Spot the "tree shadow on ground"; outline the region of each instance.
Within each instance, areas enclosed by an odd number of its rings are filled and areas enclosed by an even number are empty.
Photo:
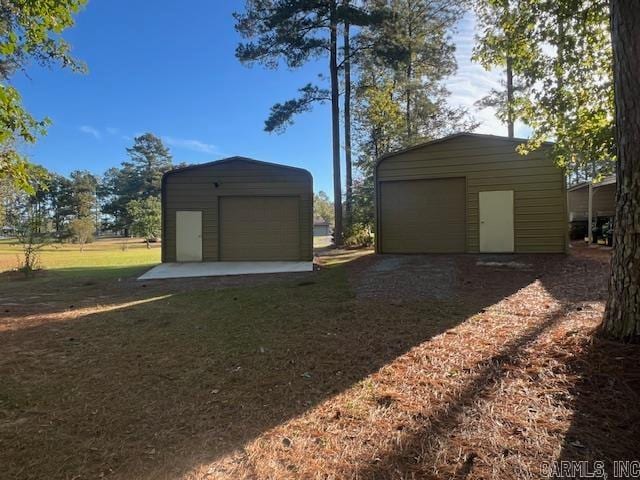
[[[602,462],[610,479],[615,476],[613,461],[638,461],[640,441],[640,345],[631,345],[603,339],[597,328],[582,341],[576,343],[566,365],[571,375],[578,379],[570,390],[566,403],[574,412],[571,424],[566,433],[563,446],[555,464],[555,468],[562,468],[561,463],[566,461],[581,462],[577,467],[587,470],[578,471],[577,476],[593,473],[597,462]],[[576,273],[586,279],[582,283],[582,296],[587,296],[587,291],[601,301],[606,301],[609,270],[608,252],[582,248],[585,255],[579,259]],[[556,285],[556,295],[567,297],[565,285]],[[632,475],[618,471],[618,478],[625,478]],[[556,469],[554,473],[562,472]]]
[[[339,393],[421,343],[465,321],[470,316],[523,288],[539,276],[537,269],[500,272],[498,280],[490,280],[481,274],[458,275],[457,293],[450,299],[412,301],[397,305],[373,298],[361,302],[350,293],[346,268],[338,267],[318,272],[309,280],[218,290],[203,290],[149,298],[146,303],[57,322],[44,323],[0,333],[0,462],[7,478],[62,478],[110,476],[114,478],[172,478],[237,449],[269,429],[305,411],[334,394]],[[468,392],[471,396],[502,373],[497,365],[508,360],[509,352],[537,335],[534,330],[487,365],[486,376],[476,379]],[[405,453],[392,452],[374,468],[381,473]],[[376,262],[362,257],[348,267],[358,270],[358,262]],[[474,282],[474,295],[462,294]],[[471,257],[460,256],[464,269]],[[465,398],[460,399],[457,408],[464,408]],[[437,419],[429,431],[437,433]]]
[[[199,277],[176,279],[137,281],[137,278],[152,267],[128,266],[110,266],[106,267],[84,267],[44,270],[36,271],[30,278],[18,271],[0,272],[0,331],[3,324],[23,322],[25,316],[41,316],[43,321],[49,320],[45,317],[67,313],[71,310],[81,308],[85,309],[105,305],[125,303],[155,296],[209,289],[220,289],[245,286],[256,286],[289,280],[303,280],[313,274],[311,272],[213,277]]]
[[[583,468],[581,476],[586,477],[588,472],[596,472],[597,462],[602,465],[609,478],[633,478],[638,472],[615,470],[614,462],[636,462],[640,460],[638,456],[640,443],[640,345],[626,345],[596,337],[591,343],[584,345],[568,365],[570,371],[580,379],[571,390],[571,396],[568,400],[574,412],[571,425],[567,432],[561,453],[553,466],[553,473],[561,473],[563,468],[568,468],[566,462],[574,462],[571,467]],[[562,475],[555,475],[558,479]]]
[[[451,432],[461,427],[462,418],[480,404],[489,399],[516,367],[522,368],[522,353],[547,331],[552,330],[571,310],[581,310],[606,299],[606,286],[608,271],[607,259],[570,256],[553,259],[537,276],[544,287],[561,305],[559,309],[550,312],[516,338],[504,344],[498,353],[479,365],[480,370],[451,401],[424,417],[415,431],[405,437],[398,447],[381,453],[365,466],[355,466],[351,476],[359,478],[444,478],[488,478],[482,474],[473,476],[476,454],[472,451],[467,452],[458,464],[451,465],[447,475],[433,467],[437,464],[442,466],[443,448],[452,458],[463,453],[454,445],[447,445],[452,439]],[[637,459],[637,447],[640,443],[640,407],[638,401],[640,390],[639,362],[640,352],[636,346],[624,346],[596,339],[583,354],[572,358],[567,367],[583,378],[572,389],[576,400],[570,403],[576,414],[565,438],[560,459],[585,460]],[[511,455],[509,443],[493,445],[490,440],[479,439],[482,443],[471,448],[485,449],[498,448],[497,455]],[[502,479],[497,468],[489,477]],[[531,476],[532,472],[520,471],[523,477]],[[517,260],[526,263],[528,258],[521,256]],[[514,429],[513,436],[521,435],[520,430]],[[474,298],[483,293],[475,290]],[[473,281],[481,281],[481,277],[476,277]],[[554,458],[544,458],[548,463]]]

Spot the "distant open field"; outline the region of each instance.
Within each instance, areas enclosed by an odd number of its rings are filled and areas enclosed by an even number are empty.
[[[53,243],[41,249],[41,268],[70,274],[91,268],[104,267],[118,267],[133,266],[146,267],[160,262],[160,243],[152,244],[149,250],[141,239],[107,238],[98,240],[85,246],[84,251],[80,251],[79,245],[68,243]],[[0,273],[16,269],[20,264],[22,253],[21,245],[14,239],[1,239],[0,244]]]

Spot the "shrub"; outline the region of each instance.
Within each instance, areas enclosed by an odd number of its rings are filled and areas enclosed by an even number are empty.
[[[345,228],[344,241],[345,246],[352,247],[367,247],[373,245],[373,236],[368,226],[360,223],[356,223]]]
[[[21,260],[19,269],[28,277],[32,276],[34,272],[40,269],[40,250],[50,242],[50,238],[44,231],[44,219],[37,209],[30,207],[26,211],[23,217],[18,223],[15,230],[16,237],[22,248],[23,255]]]
[[[80,244],[80,251],[83,251],[84,245],[93,241],[93,236],[95,229],[95,224],[92,218],[88,217],[84,217],[80,218],[77,218],[71,221],[69,225],[69,229],[74,243]]]

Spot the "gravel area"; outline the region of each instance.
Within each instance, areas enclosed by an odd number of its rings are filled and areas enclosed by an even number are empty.
[[[406,256],[382,255],[375,258],[374,262],[359,275],[354,283],[354,290],[358,298],[371,298],[393,300],[423,299],[440,300],[448,300],[455,296],[459,275],[455,257],[449,256],[426,255]]]

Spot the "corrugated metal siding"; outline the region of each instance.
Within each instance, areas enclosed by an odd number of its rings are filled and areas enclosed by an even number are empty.
[[[382,253],[440,253],[463,252],[465,248],[465,178],[445,178],[441,179],[386,181],[380,184],[381,207],[380,212],[381,248]]]
[[[230,197],[219,197],[220,233],[220,257],[222,261],[258,261],[281,260],[300,260],[299,197],[254,196]]]
[[[460,136],[446,141],[399,153],[381,160],[377,169],[378,193],[380,181],[423,179],[465,176],[467,181],[466,252],[479,252],[478,191],[513,190],[515,215],[515,252],[562,252],[566,251],[567,225],[565,184],[563,172],[558,168],[542,149],[525,156],[520,155],[514,150],[518,144],[508,139]]]
[[[615,198],[616,184],[612,184],[594,188],[592,209],[595,216],[614,216],[615,212]],[[571,221],[584,221],[588,220],[588,186],[568,192],[568,207]]]
[[[316,236],[330,236],[331,234],[330,226],[328,225],[314,225],[313,230],[313,235]]]
[[[312,181],[310,175],[304,171],[238,159],[218,164],[207,165],[170,174],[165,177],[164,198],[164,206],[165,237],[162,244],[164,262],[174,262],[176,253],[176,210],[199,210],[203,212],[203,261],[219,261],[218,200],[221,196],[296,196],[300,199],[300,244],[301,260],[312,260],[313,256],[312,230],[313,218],[313,204]]]

